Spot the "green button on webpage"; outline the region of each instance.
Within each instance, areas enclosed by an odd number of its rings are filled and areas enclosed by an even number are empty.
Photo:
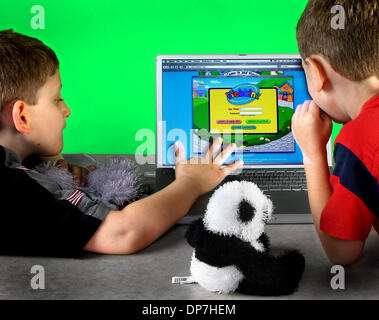
[[[260,124],[267,124],[271,123],[271,120],[267,119],[254,119],[250,120],[246,120],[246,123],[251,124],[249,123]]]
[[[255,130],[256,128],[256,126],[252,125],[249,126],[245,125],[235,125],[230,128],[233,130]]]

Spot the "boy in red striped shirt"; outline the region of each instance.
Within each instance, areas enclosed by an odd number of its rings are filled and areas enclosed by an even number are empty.
[[[372,227],[379,231],[379,84],[379,30],[378,17],[379,5],[378,0],[341,0],[337,3],[333,0],[310,0],[297,24],[297,40],[306,75],[309,92],[313,99],[298,106],[292,120],[292,131],[303,153],[310,204],[315,226],[324,250],[331,261],[337,264],[346,265],[355,262],[361,254],[367,237]],[[335,168],[333,173],[330,177],[326,156],[326,144],[331,134],[332,121],[345,124],[336,139],[334,148]],[[336,21],[336,13],[340,15]]]

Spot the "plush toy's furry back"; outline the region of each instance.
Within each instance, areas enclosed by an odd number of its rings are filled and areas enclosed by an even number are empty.
[[[286,250],[278,256],[273,256],[270,252],[270,242],[268,236],[263,232],[258,240],[263,245],[266,251],[262,252],[256,251],[251,244],[233,235],[229,236],[225,236],[214,233],[206,229],[202,219],[198,219],[190,224],[186,232],[185,236],[189,244],[195,249],[191,261],[191,274],[199,284],[208,290],[223,293],[228,293],[235,290],[240,293],[244,294],[266,296],[275,296],[291,294],[295,291],[302,276],[305,266],[305,260],[303,255],[297,250]],[[242,273],[243,279],[239,282],[238,287],[231,290],[229,282],[230,278],[235,276],[234,272],[228,272],[229,277],[222,278],[215,276],[218,273],[208,274],[208,268],[216,269],[224,269],[234,265],[238,271]],[[193,270],[194,257],[210,267],[201,270]],[[215,286],[219,290],[212,290]],[[206,285],[201,281],[205,279]],[[197,271],[197,274],[192,273]]]
[[[78,188],[77,184],[74,180],[74,176],[69,172],[67,170],[63,170],[61,166],[56,162],[49,161],[49,162],[39,164],[35,169],[36,170],[41,173],[47,176],[59,184],[60,187],[65,190]]]
[[[135,163],[128,159],[115,157],[104,163],[97,163],[95,170],[87,172],[86,185],[80,188],[75,181],[73,175],[68,171],[63,169],[56,163],[50,162],[39,165],[34,169],[48,176],[59,184],[62,189],[79,189],[88,195],[93,199],[100,199],[111,208],[116,209],[121,209],[127,204],[135,200],[142,195],[139,191],[142,180],[141,176]]]
[[[138,192],[138,188],[141,182],[140,176],[137,172],[137,168],[135,164],[128,159],[114,158],[107,163],[102,163],[98,164],[96,170],[90,171],[87,176],[87,183],[83,191],[83,192],[91,194],[93,197],[101,199],[103,202],[115,204],[118,207],[122,207],[124,203],[133,201],[137,196]]]
[[[220,186],[213,194],[207,206],[204,218],[192,222],[186,233],[187,242],[195,249],[191,261],[191,275],[199,284],[208,290],[223,293],[235,291],[245,294],[271,296],[289,294],[295,291],[304,271],[305,263],[304,256],[296,250],[287,250],[279,256],[271,256],[269,239],[264,232],[264,226],[271,216],[273,206],[271,201],[254,183],[246,181],[232,181]]]

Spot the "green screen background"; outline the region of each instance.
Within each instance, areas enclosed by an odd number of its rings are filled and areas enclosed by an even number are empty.
[[[82,152],[96,154],[135,154],[138,146],[145,141],[135,141],[136,133],[143,128],[151,130],[155,134],[155,57],[159,54],[209,54],[298,53],[294,28],[307,2],[306,0],[269,1],[241,0],[234,2],[227,0],[181,0],[142,1],[108,0],[77,1],[69,0],[25,0],[23,1],[1,1],[0,6],[0,29],[12,28],[17,32],[39,38],[55,51],[60,61],[60,70],[63,84],[62,95],[72,112],[64,132],[64,153]],[[31,13],[31,8],[37,4],[45,8],[45,29],[32,29],[31,20],[35,14]],[[341,126],[334,124],[333,131],[333,139],[338,133]],[[147,153],[155,153],[155,142]]]

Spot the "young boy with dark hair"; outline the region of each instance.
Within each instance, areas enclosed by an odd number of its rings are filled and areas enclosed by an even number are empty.
[[[372,227],[379,231],[379,97],[379,0],[310,0],[307,5],[297,25],[297,40],[307,80],[308,90],[313,99],[298,106],[292,120],[292,131],[303,153],[310,205],[316,229],[324,250],[332,262],[343,265],[350,264],[357,260],[361,254],[366,239]],[[330,177],[326,155],[326,144],[331,134],[332,128],[332,120],[344,125],[336,139],[334,152],[335,166],[334,173]],[[333,25],[332,19],[338,11],[341,16],[338,26]],[[340,6],[333,9],[336,4]]]
[[[185,160],[185,152],[182,146],[177,147],[176,180],[171,184],[159,192],[130,204],[120,211],[111,210],[101,201],[92,199],[78,190],[64,190],[58,184],[36,171],[22,165],[22,161],[30,155],[48,159],[62,159],[60,153],[63,147],[63,130],[71,113],[61,96],[61,83],[58,60],[54,52],[39,40],[7,30],[0,32],[0,137],[1,213],[0,254],[42,255],[63,256],[77,256],[86,251],[111,254],[127,254],[136,252],[148,246],[185,215],[198,196],[211,190],[216,186],[230,173],[241,166],[243,162],[235,162],[220,168],[236,146],[231,144],[218,154],[222,141],[218,140],[210,148],[205,158]]]

